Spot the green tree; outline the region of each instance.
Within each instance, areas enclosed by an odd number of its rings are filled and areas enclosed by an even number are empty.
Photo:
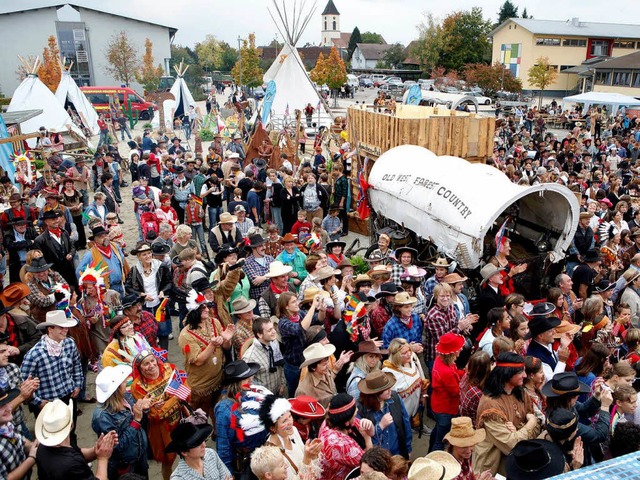
[[[384,44],[386,43],[382,35],[374,32],[368,32],[368,31],[361,34],[361,39],[362,41],[358,43],[380,44]]]
[[[190,66],[183,77],[192,94],[196,100],[202,99],[204,96],[201,86],[204,83],[202,77],[206,74],[199,62],[197,55],[193,49],[189,47],[178,45],[171,45],[170,73],[175,75],[174,65],[179,65],[181,61]]]
[[[483,18],[482,9],[474,6],[470,11],[461,11],[450,14],[443,20],[442,29],[442,50],[439,64],[443,66],[448,70],[459,70],[467,63],[485,63],[489,57],[491,45],[489,38],[491,23]]]
[[[152,51],[153,45],[149,38],[146,38],[145,43],[145,53],[142,59],[142,64],[139,70],[135,73],[136,81],[141,84],[146,92],[152,92],[158,89],[160,79],[164,73],[163,65],[154,66],[154,59]]]
[[[498,19],[496,25],[500,25],[505,21],[510,18],[518,18],[518,8],[509,0],[505,0],[498,13]]]
[[[412,46],[410,55],[414,56],[419,60],[421,69],[429,74],[439,65],[442,49],[443,40],[441,23],[431,13],[427,13],[424,20],[418,27],[419,37],[416,43]]]
[[[134,80],[136,71],[138,70],[139,64],[138,52],[136,47],[131,41],[125,31],[120,31],[112,36],[107,46],[106,55],[107,64],[104,68],[105,72],[121,83],[128,85]]]
[[[260,61],[260,53],[255,44],[255,33],[250,33],[248,39],[244,40],[240,52],[240,58],[232,70],[232,74],[237,84],[241,84],[250,87],[256,87],[262,85],[263,79],[263,72],[259,65]]]
[[[480,64],[469,64],[464,67],[463,74],[464,78],[468,85],[476,85],[484,90],[485,95],[492,96],[501,89],[503,84],[506,91],[519,93],[522,89],[522,84],[520,79],[514,77],[509,69],[503,67],[501,63],[497,62],[492,65]]]
[[[555,82],[558,74],[557,69],[549,64],[549,60],[548,57],[539,57],[537,60],[535,65],[528,70],[528,81],[530,85],[539,89],[540,90],[539,99],[539,108],[541,108],[542,98],[543,93],[546,88]]]
[[[220,64],[218,65],[218,69],[223,72],[230,72],[238,59],[238,51],[225,42],[222,42],[222,52],[220,60]]]
[[[521,18],[525,19],[532,18],[534,18],[528,15],[526,6],[522,12]]]
[[[401,66],[406,57],[405,52],[405,47],[399,43],[395,43],[384,53],[383,58],[383,62],[386,66],[386,68],[397,68]]]
[[[198,62],[205,71],[209,71],[216,70],[218,65],[221,63],[222,51],[223,51],[221,43],[214,35],[207,34],[204,41],[196,43],[194,49],[198,59]]]
[[[356,26],[352,32],[348,46],[348,59],[351,59],[352,56],[358,43],[363,43],[362,41],[362,37],[360,33],[359,28]]]

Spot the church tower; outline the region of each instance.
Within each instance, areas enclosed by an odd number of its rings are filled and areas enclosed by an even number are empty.
[[[333,1],[334,0],[329,0],[324,10],[321,15],[322,19],[321,34],[321,46],[329,47],[333,45],[332,39],[339,39],[341,35],[340,26],[340,15]]]

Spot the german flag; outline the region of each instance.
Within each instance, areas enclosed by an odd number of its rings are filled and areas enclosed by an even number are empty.
[[[203,199],[200,197],[196,195],[192,195],[192,199],[200,206],[202,207],[203,203]]]
[[[156,311],[155,316],[155,320],[159,323],[164,322],[166,319],[166,308],[168,304],[169,300],[168,298],[164,298],[161,302]]]

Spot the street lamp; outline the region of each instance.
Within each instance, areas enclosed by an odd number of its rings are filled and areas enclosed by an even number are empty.
[[[238,63],[239,67],[238,72],[239,70],[239,86],[241,90],[242,82],[242,67],[241,46],[241,38],[242,37],[238,36],[238,50],[239,58]]]

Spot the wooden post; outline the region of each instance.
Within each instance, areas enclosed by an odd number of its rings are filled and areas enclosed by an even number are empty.
[[[295,157],[299,159],[298,151],[299,145],[299,136],[301,120],[301,111],[296,109],[295,112],[296,121],[295,134],[295,143],[294,145]],[[295,169],[295,165],[294,163],[294,167]]]

